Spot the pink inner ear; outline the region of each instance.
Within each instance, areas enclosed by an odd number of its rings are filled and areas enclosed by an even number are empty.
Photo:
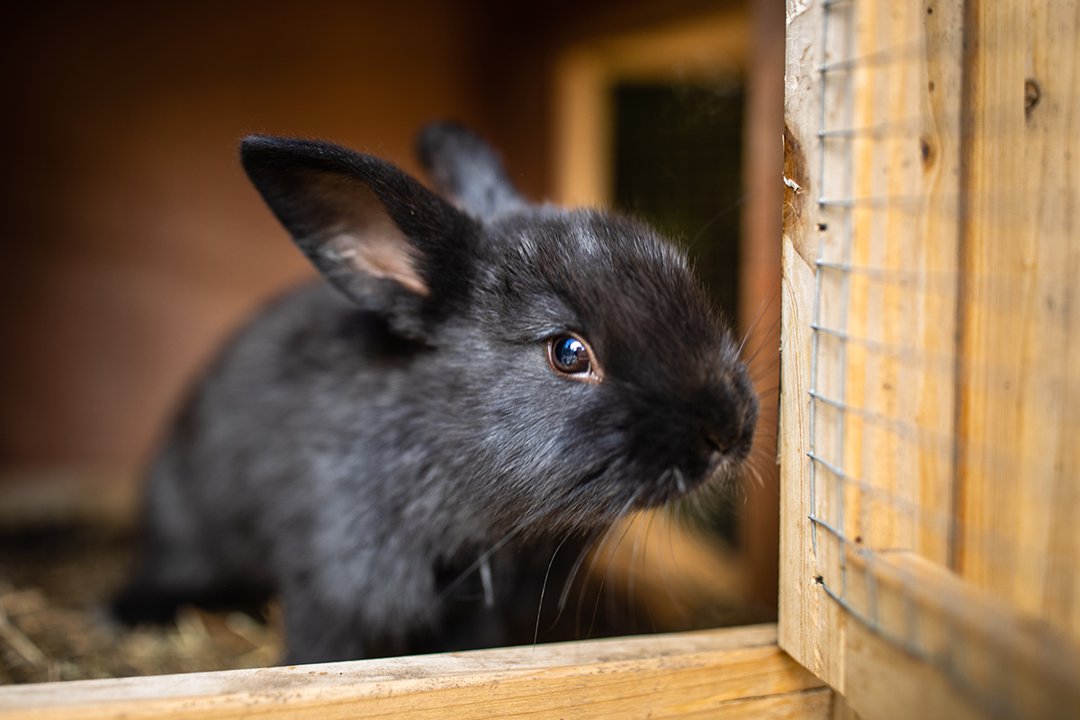
[[[415,269],[415,252],[406,236],[387,219],[388,228],[365,228],[364,236],[360,239],[347,231],[332,235],[325,247],[355,271],[375,277],[392,279],[414,294],[427,297],[431,291]]]
[[[412,293],[425,297],[430,294],[430,289],[417,270],[417,264],[420,254],[411,241],[390,218],[385,207],[372,190],[363,184],[338,175],[311,175],[309,184],[323,205],[338,220],[328,226],[321,244],[321,253],[328,259],[346,264],[350,269],[374,277],[391,279]]]

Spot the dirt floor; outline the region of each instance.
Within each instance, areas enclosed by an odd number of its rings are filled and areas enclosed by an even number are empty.
[[[109,598],[121,584],[131,557],[132,541],[126,533],[84,528],[40,528],[30,532],[0,533],[0,684],[98,678],[254,667],[275,664],[281,653],[280,635],[275,629],[274,608],[267,608],[268,623],[242,613],[215,614],[192,608],[183,610],[169,626],[126,629],[111,621],[104,609]]]

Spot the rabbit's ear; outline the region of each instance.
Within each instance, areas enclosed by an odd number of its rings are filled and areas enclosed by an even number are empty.
[[[417,147],[420,159],[439,191],[467,213],[481,220],[486,219],[527,204],[509,180],[499,156],[485,141],[464,127],[452,122],[438,122],[426,126],[418,136]]]
[[[303,252],[330,282],[364,309],[383,313],[394,328],[406,335],[423,340],[427,326],[441,313],[449,313],[468,282],[470,249],[478,231],[474,221],[391,164],[329,143],[251,135],[241,144],[241,160],[250,179]]]

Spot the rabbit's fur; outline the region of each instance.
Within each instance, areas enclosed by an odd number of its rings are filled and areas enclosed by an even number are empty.
[[[115,609],[127,619],[167,615],[178,603],[240,591],[281,594],[290,661],[298,662],[529,641],[509,629],[511,616],[535,616],[543,574],[559,540],[609,523],[633,508],[659,505],[705,482],[730,482],[749,452],[758,405],[731,335],[714,313],[682,254],[645,226],[615,214],[527,204],[514,190],[493,150],[462,127],[446,123],[430,126],[421,136],[420,153],[444,199],[385,161],[326,143],[254,136],[241,148],[242,164],[267,203],[325,279],[278,299],[234,337],[202,379],[175,425],[148,479],[142,560]],[[565,376],[549,360],[549,340],[572,332],[593,350],[592,377]],[[472,564],[498,548],[487,602],[478,601]]]

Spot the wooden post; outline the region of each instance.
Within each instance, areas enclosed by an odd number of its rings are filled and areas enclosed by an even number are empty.
[[[753,461],[756,477],[746,483],[746,503],[739,531],[746,579],[751,585],[747,594],[764,618],[774,619],[778,600],[779,470],[777,459],[777,438],[779,379],[780,259],[783,153],[783,53],[784,31],[782,5],[778,2],[753,3],[751,57],[748,63],[745,149],[743,163],[747,201],[744,208],[740,280],[740,328],[746,339],[744,345],[761,403]]]

